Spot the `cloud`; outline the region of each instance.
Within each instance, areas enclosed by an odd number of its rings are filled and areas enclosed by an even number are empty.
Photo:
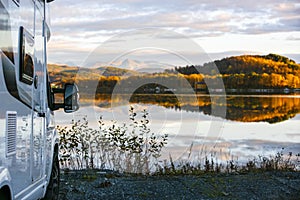
[[[236,34],[251,35],[292,31],[300,31],[300,4],[298,0],[291,0],[284,2],[280,0],[261,0],[254,3],[252,1],[210,0],[173,0],[172,2],[157,0],[148,1],[140,0],[125,0],[121,1],[111,0],[101,0],[103,1],[89,0],[82,1],[76,0],[64,0],[51,3],[51,23],[53,36],[51,48],[64,48],[69,51],[72,48],[86,49],[93,48],[114,35],[133,30],[151,27],[162,28],[176,32],[191,38],[218,37],[228,34]],[[169,36],[170,41],[178,39],[174,35]],[[71,46],[67,49],[68,44]],[[78,45],[72,44],[76,42]],[[61,44],[64,43],[65,47]]]
[[[102,1],[102,2],[87,0],[89,1],[75,1],[71,5],[70,1],[61,2],[61,5],[53,6],[55,15],[52,23],[56,30],[61,31],[88,31],[92,30],[97,31],[101,30],[109,32],[117,32],[148,27],[162,27],[178,29],[185,28],[189,31],[181,31],[186,34],[197,31],[199,36],[206,31],[225,33],[248,33],[253,34],[269,32],[275,32],[294,29],[298,31],[299,23],[299,5],[290,0],[288,4],[277,1],[273,1],[265,0],[254,3],[241,1],[236,2],[228,1],[199,1],[188,0],[183,2],[178,0],[172,1],[172,4],[156,0],[149,2],[134,0],[129,0],[120,2],[116,1]],[[68,8],[61,12],[63,6]]]
[[[281,24],[285,31],[300,31],[300,15],[298,16],[297,16],[289,18],[284,18],[280,20],[279,21],[280,25]]]
[[[291,35],[286,38],[288,40],[296,41],[300,41],[300,36],[296,37],[298,36]]]

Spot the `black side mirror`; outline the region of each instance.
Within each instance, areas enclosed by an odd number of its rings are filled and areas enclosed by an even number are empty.
[[[66,113],[70,113],[78,110],[79,108],[79,92],[78,88],[76,84],[67,84],[65,85],[64,94],[64,110]]]
[[[64,108],[64,110],[66,113],[70,113],[78,110],[79,108],[79,92],[78,88],[76,84],[72,84],[69,83],[65,84],[64,88],[51,88],[52,92],[53,93],[49,94],[53,96],[50,98],[51,106],[50,106],[52,110],[57,110],[61,108]]]

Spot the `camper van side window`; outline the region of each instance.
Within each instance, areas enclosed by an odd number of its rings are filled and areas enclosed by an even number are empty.
[[[33,36],[29,33],[22,27],[20,27],[20,35],[19,54],[20,74],[20,81],[30,85],[33,83],[34,65],[33,55],[34,47],[34,41]]]

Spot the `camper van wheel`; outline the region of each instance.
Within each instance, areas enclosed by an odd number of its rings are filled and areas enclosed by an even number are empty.
[[[10,190],[8,187],[9,186],[4,186],[4,187],[0,189],[0,199],[3,200],[10,200],[11,199]]]
[[[51,175],[49,184],[48,185],[47,190],[45,195],[44,200],[58,200],[59,198],[59,190],[60,172],[59,165],[58,154],[58,150],[56,147],[55,150],[53,160]]]
[[[10,200],[10,198],[2,192],[0,192],[0,199],[3,200]]]

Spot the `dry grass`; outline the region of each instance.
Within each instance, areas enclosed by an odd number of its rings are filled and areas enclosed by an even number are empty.
[[[300,153],[296,154],[290,152],[286,155],[282,154],[284,149],[274,155],[268,156],[258,156],[250,160],[244,164],[240,164],[237,159],[232,158],[224,162],[217,159],[217,156],[208,152],[201,153],[201,157],[197,158],[191,156],[193,143],[187,153],[187,158],[179,161],[174,162],[171,154],[168,160],[160,161],[161,151],[167,143],[168,139],[168,135],[155,134],[150,130],[149,125],[148,112],[145,110],[137,114],[132,106],[129,111],[130,124],[121,124],[115,121],[109,125],[105,125],[101,117],[99,120],[99,129],[90,128],[86,118],[80,121],[72,121],[70,127],[64,127],[58,126],[60,138],[60,167],[66,169],[108,169],[122,172],[140,174],[155,174],[159,175],[166,174],[192,174],[215,173],[227,172],[226,173],[258,171],[271,171],[275,170],[286,171],[297,171],[300,167]]]

